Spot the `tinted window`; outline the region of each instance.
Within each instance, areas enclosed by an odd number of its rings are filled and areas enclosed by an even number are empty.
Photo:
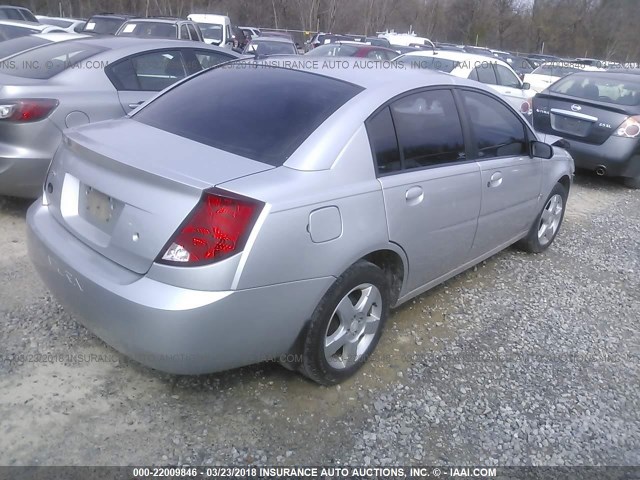
[[[245,52],[258,55],[267,55],[296,54],[297,52],[295,47],[292,43],[284,42],[278,42],[258,40],[253,40],[248,45]]]
[[[91,44],[75,41],[66,41],[64,42],[52,43],[33,50],[21,53],[12,57],[13,63],[10,68],[5,69],[0,63],[0,71],[5,74],[26,78],[41,79],[48,79],[77,64],[107,49]]]
[[[15,20],[24,21],[25,19],[18,9],[9,7],[4,7],[6,8],[0,8],[0,18]]]
[[[200,37],[194,25],[190,24],[187,25],[187,26],[192,40],[196,41],[200,41]]]
[[[49,25],[57,26],[62,28],[66,28],[70,27],[73,23],[74,22],[66,20],[51,18],[45,18],[40,20],[40,23],[44,24]]]
[[[10,25],[0,25],[0,40],[7,40],[16,38],[32,34],[39,33],[37,29],[18,27]]]
[[[362,90],[358,87],[347,83],[310,73],[263,66],[257,68],[252,63],[241,63],[226,67],[217,68],[196,76],[152,102],[132,118],[138,121],[210,146],[273,165],[281,165],[317,127],[346,102]],[[238,128],[237,122],[229,122],[229,114],[242,120],[242,128]],[[300,92],[314,92],[308,95]]]
[[[434,70],[449,73],[457,66],[457,62],[447,59],[427,56],[413,55],[408,54],[398,60],[406,66],[410,68],[418,68]]]
[[[213,24],[197,23],[205,39],[214,41],[217,43],[221,42],[223,38],[223,25]]]
[[[322,45],[315,48],[306,54],[310,56],[318,56],[341,57],[346,57],[353,56],[358,52],[358,47],[350,45],[330,44]]]
[[[402,154],[403,168],[416,168],[460,161],[465,158],[464,141],[461,126],[453,97],[449,90],[441,90],[416,93],[399,99],[391,105],[391,110],[400,148]]]
[[[636,106],[640,104],[640,82],[635,82],[623,81],[613,76],[606,78],[599,78],[583,75],[572,75],[559,80],[549,89],[554,92],[570,95],[579,98],[594,100],[625,106]]]
[[[122,27],[117,36],[155,37],[156,38],[178,38],[176,25],[162,22],[129,22]]]
[[[189,40],[190,38],[188,30],[186,24],[182,24],[180,28],[180,38],[183,39]]]
[[[38,23],[38,20],[29,9],[22,8],[18,10],[20,11],[19,12],[26,21]]]
[[[477,76],[478,81],[482,82],[482,83],[494,85],[497,84],[497,81],[492,63],[486,62],[481,62],[474,70]]]
[[[513,74],[510,70],[505,67],[501,65],[496,65],[497,72],[499,79],[499,85],[516,88],[520,88],[520,83],[516,75]]]
[[[381,50],[372,50],[367,53],[367,58],[371,58],[377,60],[392,60],[396,56],[398,55],[389,55],[387,51]]]
[[[188,69],[193,72],[212,67],[219,64],[224,62],[229,61],[235,58],[221,53],[210,51],[202,51],[200,50],[195,52],[196,62],[195,68]]]
[[[99,34],[115,34],[123,23],[126,21],[120,18],[104,17],[93,17],[84,25],[83,31]]]
[[[24,36],[8,40],[0,43],[0,60],[10,56],[38,46],[47,44],[52,42],[47,40],[33,36]]]
[[[391,114],[389,107],[386,107],[368,120],[366,125],[376,164],[378,173],[383,174],[397,171],[401,169],[400,153],[398,147],[396,134]]]
[[[176,51],[160,51],[136,56],[120,62],[111,66],[107,72],[117,90],[140,91],[159,91],[171,85],[180,79],[185,78],[186,74],[181,55]]]
[[[468,91],[462,91],[466,113],[470,118],[475,137],[479,160],[505,156],[515,156],[528,154],[525,128],[519,118],[507,107],[497,100],[487,95]]]

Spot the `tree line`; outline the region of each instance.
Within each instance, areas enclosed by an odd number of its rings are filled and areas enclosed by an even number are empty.
[[[388,28],[405,33],[410,27],[419,35],[438,41],[469,44],[522,52],[548,53],[566,57],[589,57],[621,61],[640,61],[640,44],[636,39],[637,27],[640,23],[640,1],[636,0],[184,0],[24,0],[15,2],[28,7],[37,14],[63,15],[84,18],[99,12],[130,13],[145,16],[185,16],[190,13],[217,13],[229,15],[235,24],[274,28],[374,35]]]

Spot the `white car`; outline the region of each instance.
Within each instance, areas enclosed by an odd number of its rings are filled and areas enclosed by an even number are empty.
[[[189,14],[187,19],[197,23],[202,33],[205,43],[211,44],[222,47],[227,47],[232,46],[233,42],[231,21],[228,16],[213,14]]]
[[[561,78],[572,73],[583,71],[604,71],[604,69],[579,63],[565,62],[559,62],[548,62],[541,65],[532,72],[524,76],[524,81],[530,84],[532,89],[539,93],[541,92]]]
[[[40,23],[47,25],[55,26],[61,28],[66,31],[70,33],[76,33],[81,32],[86,23],[86,20],[76,19],[71,18],[53,17],[37,15],[36,17]]]
[[[59,27],[39,23],[11,20],[0,20],[0,41],[3,41],[23,36],[34,34],[43,33],[60,32],[67,33]]]
[[[531,111],[532,99],[536,93],[527,83],[522,81],[509,65],[498,58],[455,51],[439,50],[429,51],[425,50],[408,53],[397,57],[394,61],[400,61],[410,67],[441,71],[459,77],[478,81],[487,85],[495,90],[504,97],[507,102],[524,115],[527,120],[531,120]]]

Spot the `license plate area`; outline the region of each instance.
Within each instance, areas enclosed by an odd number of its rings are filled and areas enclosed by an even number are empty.
[[[122,210],[123,206],[122,202],[88,185],[81,183],[78,201],[78,213],[83,219],[105,232],[110,233],[113,229]]]
[[[592,123],[589,121],[557,114],[551,114],[551,126],[556,131],[582,137],[586,137],[589,133]]]

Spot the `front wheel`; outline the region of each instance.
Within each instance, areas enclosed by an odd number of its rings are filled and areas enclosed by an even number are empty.
[[[379,340],[389,309],[389,288],[388,281],[382,270],[372,263],[362,260],[356,263],[338,278],[319,303],[312,317],[304,344],[301,369],[302,373],[318,383],[325,385],[334,385],[353,375],[364,363],[373,351]]]
[[[563,220],[568,195],[565,187],[561,184],[557,183],[552,190],[541,211],[532,226],[527,236],[519,242],[518,246],[524,250],[533,253],[539,253],[547,249],[552,243],[557,235]]]

